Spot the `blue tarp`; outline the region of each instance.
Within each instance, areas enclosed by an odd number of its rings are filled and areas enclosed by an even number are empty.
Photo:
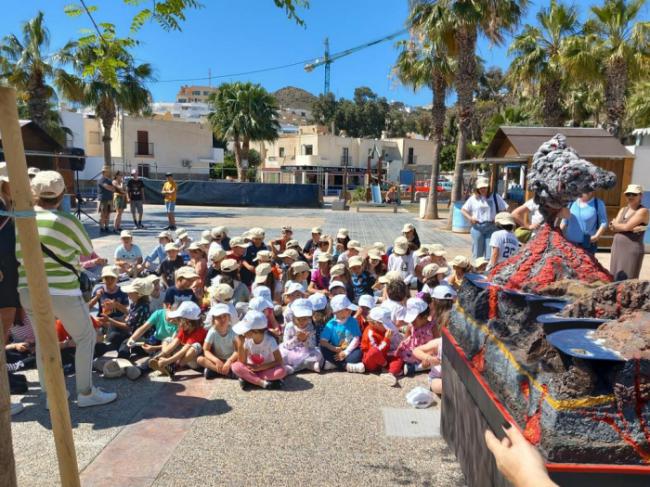
[[[287,184],[247,183],[204,181],[178,181],[177,204],[184,205],[211,206],[236,206],[269,207],[312,208],[322,208],[322,195],[319,185],[313,184]],[[148,203],[163,204],[163,199],[160,192],[164,181],[147,179],[143,178],[145,186],[145,198]]]

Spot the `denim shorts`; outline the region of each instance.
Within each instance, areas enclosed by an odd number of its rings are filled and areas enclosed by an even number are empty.
[[[168,213],[173,213],[175,210],[175,202],[165,202],[165,206],[167,214]]]

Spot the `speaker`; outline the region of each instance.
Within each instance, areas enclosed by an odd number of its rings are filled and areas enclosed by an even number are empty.
[[[84,149],[80,148],[68,148],[66,151],[67,154],[77,157],[72,157],[68,158],[69,164],[69,169],[73,171],[84,171],[86,162]]]

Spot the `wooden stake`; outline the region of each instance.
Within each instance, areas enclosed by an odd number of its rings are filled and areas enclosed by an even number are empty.
[[[40,351],[44,377],[50,409],[50,415],[58,460],[61,484],[66,487],[80,487],[80,482],[64,378],[62,370],[60,352],[54,326],[55,321],[47,281],[36,221],[34,217],[16,219],[16,226],[21,247],[34,316],[34,323]],[[15,210],[17,212],[33,210],[32,197],[17,110],[16,96],[14,89],[0,87],[0,129]],[[8,441],[1,437],[0,441]]]
[[[6,374],[4,346],[2,323],[0,323],[0,485],[10,487],[16,487],[17,484],[13,451],[11,428],[10,401],[10,391],[7,372]]]

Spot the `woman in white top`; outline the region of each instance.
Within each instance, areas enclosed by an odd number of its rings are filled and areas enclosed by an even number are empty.
[[[461,212],[466,219],[471,223],[471,228],[470,232],[472,239],[472,258],[475,259],[482,257],[489,258],[490,249],[488,244],[492,234],[496,229],[494,221],[497,213],[506,210],[507,206],[504,200],[496,193],[489,194],[489,181],[485,178],[478,178],[476,185],[476,193],[470,197],[461,208]]]

